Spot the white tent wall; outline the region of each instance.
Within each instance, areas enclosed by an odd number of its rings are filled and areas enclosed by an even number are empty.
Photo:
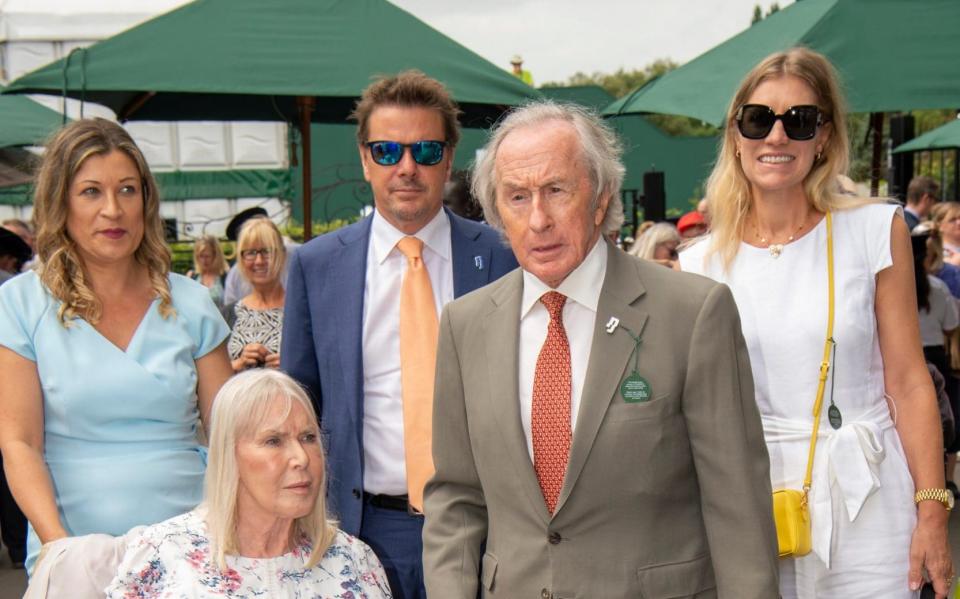
[[[63,57],[75,48],[87,46],[185,4],[183,0],[0,0],[0,84],[8,82],[43,65]],[[158,172],[172,171],[288,168],[286,124],[273,122],[129,122],[125,126],[143,151],[152,169]],[[254,205],[262,205],[279,224],[289,215],[289,206],[275,198],[223,199],[218,200],[190,200],[182,202],[165,202],[162,207],[163,216],[177,219],[180,237],[191,238],[203,232],[223,236],[227,220],[235,211]],[[31,98],[74,119],[80,116],[80,103],[75,100],[38,95]],[[0,206],[0,219],[10,217],[29,218],[30,207]],[[83,115],[116,118],[111,110],[88,102],[83,108]]]

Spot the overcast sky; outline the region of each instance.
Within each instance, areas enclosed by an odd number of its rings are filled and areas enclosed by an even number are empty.
[[[576,72],[612,72],[620,68],[639,69],[659,58],[669,58],[679,63],[685,62],[749,27],[754,6],[760,4],[765,12],[772,2],[765,0],[390,0],[397,5],[494,63],[508,69],[510,58],[515,54],[523,55],[525,68],[531,71],[537,85],[550,81],[564,81]],[[780,0],[781,7],[791,4],[792,0]]]

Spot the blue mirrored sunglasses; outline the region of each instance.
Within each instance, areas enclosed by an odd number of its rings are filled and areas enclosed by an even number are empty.
[[[370,151],[372,159],[378,164],[384,166],[396,165],[402,158],[405,148],[409,148],[413,159],[418,165],[430,166],[438,164],[443,158],[446,141],[425,140],[407,144],[391,141],[373,141],[365,143]]]

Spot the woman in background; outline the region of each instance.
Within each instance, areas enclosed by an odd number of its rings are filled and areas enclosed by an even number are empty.
[[[285,294],[282,275],[286,259],[286,252],[280,232],[271,220],[264,218],[254,218],[243,225],[238,241],[239,270],[252,287],[252,292],[237,302],[224,307],[224,313],[232,330],[228,344],[228,348],[234,372],[239,372],[248,368],[263,367],[278,368]]]
[[[678,253],[677,249],[681,241],[681,237],[676,228],[671,223],[661,222],[653,225],[640,235],[636,241],[631,247],[628,253],[646,260],[654,261],[671,268],[677,268]]]
[[[204,235],[195,241],[193,250],[194,268],[188,272],[187,276],[207,287],[211,297],[217,307],[221,308],[223,304],[225,277],[229,269],[221,247],[217,238],[211,235]]]

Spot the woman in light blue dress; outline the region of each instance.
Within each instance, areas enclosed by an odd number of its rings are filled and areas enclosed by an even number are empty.
[[[206,456],[197,439],[199,418],[208,415],[213,397],[231,372],[224,341],[229,333],[204,286],[169,272],[170,256],[163,240],[158,191],[140,150],[121,126],[101,118],[73,122],[58,133],[48,145],[36,182],[34,216],[38,229],[38,269],[15,278],[0,289],[0,370],[5,376],[0,389],[0,442],[11,490],[30,522],[27,566],[32,569],[43,544],[67,536],[93,533],[122,534],[135,525],[156,523],[194,508],[201,499]]]

